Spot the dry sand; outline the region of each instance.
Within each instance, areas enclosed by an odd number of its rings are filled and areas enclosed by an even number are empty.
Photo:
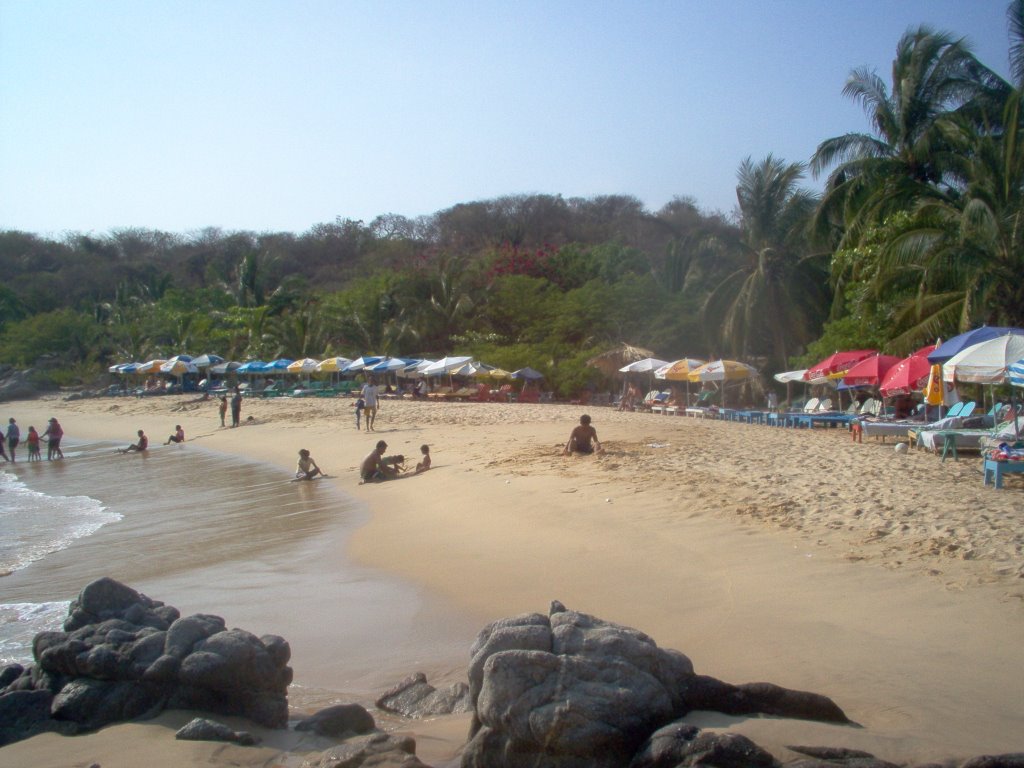
[[[643,631],[690,656],[699,672],[732,682],[766,681],[829,695],[862,727],[837,727],[768,718],[732,718],[701,712],[690,718],[699,725],[739,730],[786,759],[786,743],[863,748],[889,760],[910,762],[1024,750],[1024,506],[1019,476],[1000,491],[983,487],[977,457],[942,463],[931,453],[896,454],[891,443],[854,444],[843,430],[800,431],[590,408],[606,451],[596,457],[561,457],[560,449],[584,408],[566,405],[485,404],[384,401],[374,435],[355,431],[351,399],[246,400],[241,429],[219,429],[215,401],[191,404],[188,397],[8,403],[5,410],[27,425],[57,415],[69,436],[127,441],[140,426],[152,436],[167,434],[176,422],[206,448],[265,461],[291,472],[298,447],[308,447],[339,489],[367,503],[373,515],[350,542],[348,557],[424,586],[475,627],[492,618],[546,609],[551,600]],[[103,767],[135,764],[119,756],[153,731],[131,724],[68,742],[48,735],[2,749],[5,764],[66,765],[90,743]],[[357,465],[379,437],[414,461],[421,443],[430,443],[434,468],[426,474],[379,485],[358,485]],[[465,733],[465,718],[439,718],[426,723],[386,723],[417,734],[421,759],[440,766],[454,756]],[[215,764],[294,764],[315,745],[277,740],[277,763],[235,761],[216,746],[197,747]],[[465,670],[444,660],[423,659],[436,683],[460,678]],[[182,762],[171,747],[155,747],[169,765]]]

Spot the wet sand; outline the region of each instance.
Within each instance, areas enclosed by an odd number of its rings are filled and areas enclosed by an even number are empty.
[[[410,622],[428,621],[434,604],[450,607],[469,625],[525,611],[545,611],[550,600],[643,630],[660,644],[687,652],[700,672],[732,682],[766,681],[830,695],[862,728],[843,728],[767,718],[735,719],[712,714],[693,716],[696,723],[744,732],[785,759],[787,742],[860,748],[894,761],[917,761],[1024,750],[1024,525],[1019,482],[999,491],[983,487],[977,458],[943,463],[928,453],[896,454],[890,444],[853,444],[843,430],[799,431],[591,408],[606,453],[596,457],[560,457],[560,448],[583,409],[578,406],[384,402],[375,434],[354,431],[351,399],[245,401],[241,429],[219,429],[215,403],[186,403],[186,397],[7,404],[22,424],[56,414],[70,436],[124,440],[140,427],[159,435],[178,422],[203,447],[269,462],[290,474],[298,447],[309,448],[340,490],[367,504],[371,515],[347,543],[347,557],[358,566],[384,570],[432,597]],[[435,467],[427,474],[381,485],[359,486],[356,467],[378,438],[389,441],[388,452],[416,457],[420,443],[429,442]],[[437,765],[457,751],[463,723],[409,723]],[[287,599],[278,566],[239,574],[239,586],[264,590],[268,604]],[[292,557],[285,568],[328,579],[316,557]],[[465,670],[445,660],[433,665],[441,678],[457,679]],[[324,631],[318,641],[329,648],[337,633]]]

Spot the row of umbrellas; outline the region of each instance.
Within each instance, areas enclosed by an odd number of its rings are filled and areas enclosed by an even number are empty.
[[[670,381],[702,382],[737,381],[755,377],[759,374],[756,369],[742,362],[731,360],[718,360],[707,362],[698,359],[686,358],[670,362],[654,358],[645,358],[618,368],[621,373],[644,373],[651,374],[658,379]]]
[[[267,362],[256,360],[245,362],[226,361],[219,356],[207,354],[196,358],[185,355],[179,355],[166,360],[156,359],[141,363],[127,363],[111,366],[108,371],[119,374],[167,374],[179,376],[208,369],[210,374],[223,375],[232,372],[238,374],[308,374],[323,372],[348,374],[359,372],[381,374],[392,373],[405,377],[426,377],[443,375],[462,376],[483,376],[529,380],[543,379],[543,374],[528,366],[511,372],[472,359],[468,356],[445,357],[438,361],[377,356],[363,356],[353,360],[343,357],[335,357],[319,360],[308,358],[294,360],[282,358]]]

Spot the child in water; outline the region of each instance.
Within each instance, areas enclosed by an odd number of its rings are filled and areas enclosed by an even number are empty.
[[[26,442],[28,446],[28,461],[41,461],[40,446],[40,437],[34,426],[29,426]]]

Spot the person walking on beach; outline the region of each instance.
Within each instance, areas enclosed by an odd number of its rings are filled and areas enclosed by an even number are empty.
[[[226,426],[225,421],[228,408],[228,401],[226,395],[220,395],[218,407],[220,420],[220,425],[222,428]]]
[[[119,452],[123,454],[130,452],[145,452],[148,448],[148,439],[144,433],[144,431],[140,429],[137,433],[138,438],[138,442],[134,443],[123,449],[119,449]]]
[[[50,461],[55,457],[63,459],[64,457],[61,447],[61,441],[64,433],[61,426],[56,418],[50,418],[46,429],[42,437],[47,440],[48,446],[48,455],[47,460]]]
[[[378,408],[379,389],[376,385],[374,378],[371,375],[360,391],[364,402],[366,431],[374,431],[374,426],[375,418]]]
[[[175,432],[169,436],[165,444],[168,445],[173,442],[179,444],[185,442],[185,434],[181,425],[175,425]]]
[[[365,457],[360,468],[361,483],[376,482],[391,479],[397,476],[396,470],[385,463],[383,457],[388,444],[381,439],[376,445],[375,450]]]
[[[585,414],[580,417],[580,424],[574,428],[568,441],[563,451],[563,455],[569,455],[574,452],[585,454],[591,454],[595,452],[601,452],[602,448],[595,429],[591,424],[591,417]]]
[[[30,425],[28,431],[26,442],[28,447],[28,458],[29,462],[41,460],[40,447],[40,437],[34,426]]]
[[[300,449],[295,474],[296,479],[301,480],[313,480],[317,475],[326,476],[324,472],[319,468],[315,461],[311,456],[309,450],[305,449]]]
[[[240,387],[236,385],[230,404],[231,408],[232,428],[238,427],[240,422],[240,417],[242,402],[242,396]]]
[[[16,449],[20,441],[20,430],[15,419],[11,417],[7,428],[6,437],[7,446],[10,453],[10,460],[13,464],[16,460]]]

